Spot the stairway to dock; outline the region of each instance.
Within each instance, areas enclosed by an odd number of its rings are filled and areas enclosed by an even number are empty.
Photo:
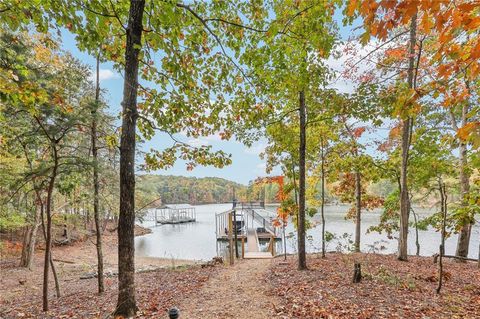
[[[248,249],[244,256],[245,259],[268,259],[273,258],[272,254],[269,252],[261,252],[259,249],[259,242],[257,233],[255,228],[251,228],[247,230],[247,247]]]
[[[230,242],[232,243],[224,248],[228,249],[229,246],[235,247],[234,241],[241,242],[242,258],[247,259],[271,259],[275,254],[275,241],[281,239],[274,226],[272,221],[275,215],[269,211],[265,210],[263,206],[245,205],[242,204],[241,207],[237,206],[232,209],[215,215],[215,224],[217,241]],[[269,241],[268,247],[267,251],[261,251],[260,241]],[[217,244],[217,254],[219,252]]]

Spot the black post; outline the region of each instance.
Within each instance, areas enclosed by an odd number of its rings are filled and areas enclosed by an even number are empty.
[[[266,191],[265,186],[266,188],[265,184],[262,189],[262,199],[260,203],[261,208],[265,208],[266,195]]]
[[[356,262],[354,264],[354,268],[353,283],[357,283],[361,282],[362,277],[361,270],[361,264]]]
[[[233,226],[234,232],[235,250],[235,254],[237,259],[239,258],[238,245],[238,234],[236,218],[236,210],[235,210],[237,202],[235,196],[235,190],[234,188],[233,208],[233,212],[234,228]]]
[[[236,196],[235,192],[235,188],[233,188],[233,203],[232,201],[233,207],[231,208],[235,209],[237,204]]]
[[[175,319],[179,318],[180,312],[177,308],[171,308],[170,310],[169,308],[168,314],[170,319]]]

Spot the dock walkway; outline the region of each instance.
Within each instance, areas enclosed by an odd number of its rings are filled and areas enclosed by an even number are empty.
[[[244,259],[262,259],[273,258],[274,250],[271,246],[281,237],[277,235],[276,229],[272,224],[271,219],[268,219],[270,212],[266,211],[263,207],[241,207],[236,208],[216,215],[216,225],[217,241],[230,241],[230,236],[234,237],[234,234],[230,235],[228,230],[231,225],[236,224],[232,221],[229,225],[229,218],[232,218],[232,214],[236,214],[236,221],[238,225],[242,225],[236,234],[237,240],[242,242],[242,255]],[[261,251],[260,240],[266,241],[270,241],[268,251]],[[246,247],[243,246],[244,241],[246,241]]]
[[[253,228],[251,228],[247,230],[247,244],[248,252],[259,252],[259,244],[256,230]]]

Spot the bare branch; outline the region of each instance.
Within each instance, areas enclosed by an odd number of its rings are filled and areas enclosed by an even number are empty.
[[[267,123],[266,126],[269,126],[280,122],[288,115],[299,110],[298,108],[294,108],[294,109],[287,111],[279,116],[281,117],[273,121]]]

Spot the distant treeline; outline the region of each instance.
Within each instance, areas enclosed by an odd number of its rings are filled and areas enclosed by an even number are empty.
[[[202,178],[168,175],[138,175],[136,181],[136,198],[137,202],[136,207],[139,208],[158,199],[155,203],[170,204],[188,203],[193,205],[198,204],[223,203],[232,202],[235,193],[235,198],[239,201],[258,201],[265,200],[266,203],[274,203],[278,202],[276,196],[278,191],[278,187],[275,183],[269,184],[257,184],[250,182],[248,186],[221,178],[215,177],[206,177]],[[386,196],[385,193],[391,190],[392,184],[385,180],[381,180],[369,186],[369,191],[373,194],[380,196]],[[340,199],[328,190],[334,186],[328,184],[326,192],[326,203],[338,202]],[[320,201],[318,190],[313,198]],[[315,188],[321,188],[318,182]],[[295,192],[291,192],[292,197]]]
[[[214,177],[208,177],[202,178],[178,176],[166,175],[139,175],[136,181],[136,196],[138,205],[144,205],[160,197],[162,204],[171,204],[182,203],[199,204],[232,202],[235,193],[235,197],[239,200],[247,200],[247,186],[235,182],[220,178]]]

